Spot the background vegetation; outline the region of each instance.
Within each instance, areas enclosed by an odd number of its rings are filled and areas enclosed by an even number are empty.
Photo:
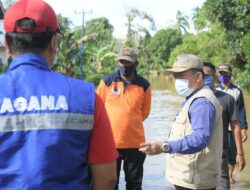
[[[136,49],[138,53],[140,64],[138,68],[138,72],[145,75],[153,73],[159,73],[166,68],[172,65],[175,58],[178,54],[187,53],[195,54],[203,60],[212,62],[217,66],[222,63],[228,63],[232,65],[234,69],[234,78],[236,83],[250,92],[250,5],[249,0],[207,0],[202,7],[194,10],[192,18],[195,29],[190,32],[190,27],[189,18],[180,11],[176,12],[176,23],[163,29],[157,30],[155,27],[155,22],[153,18],[145,12],[134,8],[130,9],[126,14],[127,35],[125,39],[117,39],[113,37],[113,27],[105,17],[97,18],[86,22],[83,32],[82,26],[73,28],[70,19],[57,15],[60,22],[61,36],[61,41],[59,47],[58,62],[52,69],[77,78],[83,78],[88,81],[93,81],[97,84],[102,77],[106,74],[116,70],[116,56],[122,46],[130,46]],[[7,68],[0,65],[2,71]],[[140,24],[147,22],[148,26]],[[80,56],[80,48],[82,48],[82,53]],[[153,36],[150,32],[155,31]],[[82,65],[80,60],[82,57]]]

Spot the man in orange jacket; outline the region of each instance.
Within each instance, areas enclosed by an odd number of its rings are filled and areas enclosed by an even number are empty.
[[[145,142],[145,137],[144,133],[143,122],[149,114],[151,105],[151,90],[150,83],[136,72],[136,68],[138,65],[137,55],[134,49],[129,48],[125,48],[120,51],[117,63],[118,67],[118,71],[105,76],[100,82],[97,91],[104,103],[108,113],[111,124],[117,150],[118,150],[119,156],[117,160],[117,172],[118,178],[116,186],[116,189],[118,189],[120,171],[122,160],[124,165],[123,165],[125,174],[126,186],[126,190],[141,190],[143,174],[143,164],[145,159],[145,155],[139,151],[140,144]]]

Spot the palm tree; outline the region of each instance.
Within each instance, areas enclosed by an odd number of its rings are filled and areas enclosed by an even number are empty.
[[[125,24],[127,27],[127,39],[125,45],[127,46],[134,47],[138,47],[140,42],[139,41],[142,36],[147,36],[145,35],[149,34],[149,30],[139,22],[136,23],[135,19],[139,19],[139,21],[143,21],[144,20],[148,22],[151,30],[155,30],[155,23],[153,17],[151,16],[147,13],[143,11],[139,11],[139,10],[135,8],[131,8],[126,14],[127,19],[127,23]]]
[[[190,28],[190,27],[188,19],[188,16],[184,15],[182,12],[178,11],[177,10],[176,19],[176,23],[173,28],[174,28],[180,33],[185,33],[189,32],[186,30]]]

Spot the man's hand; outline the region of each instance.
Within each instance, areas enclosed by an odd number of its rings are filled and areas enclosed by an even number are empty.
[[[241,171],[244,169],[244,168],[246,164],[244,156],[244,154],[237,154],[236,159],[236,164],[240,172]]]
[[[245,142],[246,141],[248,137],[247,133],[247,129],[241,129],[242,142]]]
[[[154,155],[158,154],[163,153],[163,148],[162,150],[163,142],[159,141],[154,141],[156,142],[144,143],[140,145],[140,149],[139,150],[144,153],[150,155]]]

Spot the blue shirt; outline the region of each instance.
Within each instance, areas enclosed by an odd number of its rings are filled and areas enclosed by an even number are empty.
[[[239,117],[240,125],[241,129],[248,129],[248,125],[247,120],[245,107],[243,93],[241,89],[232,83],[231,83],[229,87],[227,88],[225,88],[220,84],[216,86],[216,90],[224,91],[224,92],[229,94],[234,97],[235,100],[237,105]]]
[[[216,111],[215,108],[211,102],[206,98],[201,97],[203,98],[198,98],[193,101],[189,108],[189,118],[192,126],[192,130],[193,130],[192,134],[184,137],[184,138],[177,140],[173,141],[169,141],[170,149],[169,153],[173,153],[192,154],[197,152],[203,149],[208,146],[212,133],[215,120],[215,115]],[[187,97],[186,101],[182,104],[181,110],[183,106],[187,101],[190,97]]]

